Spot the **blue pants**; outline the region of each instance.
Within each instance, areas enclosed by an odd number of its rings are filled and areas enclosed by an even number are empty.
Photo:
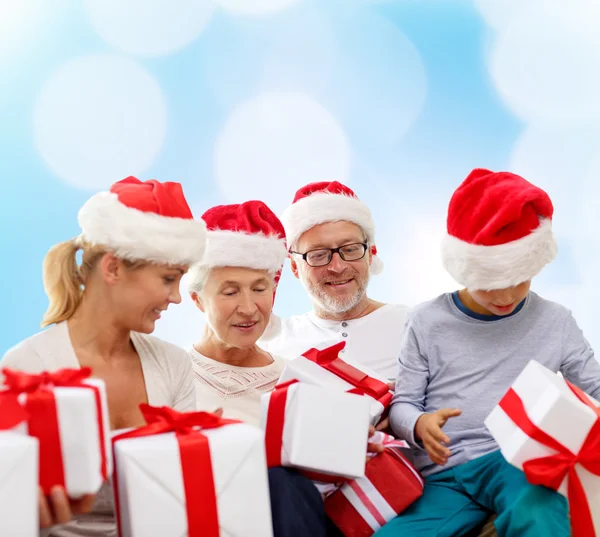
[[[311,481],[294,470],[281,467],[275,467],[268,470],[274,537],[326,537],[326,522],[323,501],[319,492]]]
[[[402,513],[378,531],[374,537],[459,537],[483,524],[493,512],[497,513],[495,524],[499,537],[570,537],[570,526],[568,518],[568,504],[565,497],[548,488],[529,484],[523,473],[505,461],[499,450],[458,466],[427,477],[423,496]]]

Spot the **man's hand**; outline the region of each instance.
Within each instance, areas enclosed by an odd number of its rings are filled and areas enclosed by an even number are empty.
[[[39,524],[41,528],[48,528],[54,525],[68,523],[74,514],[83,514],[89,512],[93,505],[95,499],[95,495],[86,495],[77,500],[69,500],[63,487],[55,486],[46,497],[40,487],[39,492]]]
[[[432,413],[427,413],[420,416],[415,425],[415,435],[417,439],[421,440],[431,460],[438,465],[445,465],[451,454],[450,450],[446,446],[450,444],[450,438],[441,430],[449,418],[458,416],[462,413],[460,409],[445,408]]]

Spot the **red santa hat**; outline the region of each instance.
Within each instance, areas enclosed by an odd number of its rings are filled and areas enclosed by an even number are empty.
[[[505,172],[496,173],[483,169],[474,169],[456,191],[450,201],[447,220],[447,234],[443,241],[442,254],[444,267],[458,283],[474,290],[488,290],[508,288],[530,280],[555,258],[557,249],[552,230],[553,205],[547,193],[516,174]]]
[[[364,232],[370,245],[370,251],[372,256],[371,271],[375,275],[383,270],[383,264],[377,255],[377,251],[375,243],[375,227],[373,218],[369,209],[356,195],[350,188],[336,181],[331,182],[317,182],[308,184],[297,191],[292,203],[283,213],[282,220],[285,229],[288,245],[293,246],[303,233],[317,225],[329,222],[342,221],[349,221],[359,226]]]
[[[155,180],[141,181],[134,177],[128,177],[112,185],[108,192],[101,192],[91,197],[79,211],[78,219],[81,230],[79,240],[94,245],[102,245],[113,251],[117,257],[130,260],[144,260],[159,263],[188,265],[200,261],[205,248],[206,228],[204,221],[194,219],[179,183],[171,182],[162,183]]]
[[[284,228],[277,216],[272,212],[266,204],[260,201],[249,201],[241,204],[226,205],[213,207],[204,213],[202,217],[207,226],[207,244],[205,254],[199,266],[204,267],[211,267],[231,266],[279,272],[287,256]]]

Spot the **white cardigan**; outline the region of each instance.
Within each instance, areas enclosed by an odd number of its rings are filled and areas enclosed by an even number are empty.
[[[172,344],[148,335],[132,332],[131,339],[140,358],[149,404],[155,406],[170,406],[181,411],[195,410],[195,400],[193,375],[189,357],[184,350]],[[61,322],[24,340],[8,351],[0,361],[0,368],[6,367],[33,373],[44,371],[52,371],[63,368],[79,368],[80,366],[72,346],[66,322]]]
[[[170,406],[180,411],[195,411],[195,398],[193,374],[188,354],[181,348],[152,336],[131,332],[131,339],[140,358],[149,404],[153,406]],[[56,370],[63,368],[79,368],[80,366],[70,340],[67,323],[61,322],[24,340],[8,351],[0,361],[0,369],[6,367],[31,373]],[[87,514],[76,516],[72,522],[40,531],[40,537],[116,537],[117,533],[114,512],[111,485],[110,480],[101,488],[91,512]]]

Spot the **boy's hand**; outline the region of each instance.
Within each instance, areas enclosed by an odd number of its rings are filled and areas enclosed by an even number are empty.
[[[367,447],[367,453],[380,453],[384,451],[384,447],[383,444],[371,442],[368,442]],[[373,425],[369,426],[369,439],[374,435],[376,431]],[[368,457],[367,460],[369,460]]]
[[[450,442],[450,438],[441,430],[449,418],[459,416],[462,410],[450,408],[445,408],[432,413],[427,413],[420,416],[415,425],[415,434],[416,438],[421,440],[431,460],[438,465],[445,465],[451,454],[450,450],[446,447]]]

